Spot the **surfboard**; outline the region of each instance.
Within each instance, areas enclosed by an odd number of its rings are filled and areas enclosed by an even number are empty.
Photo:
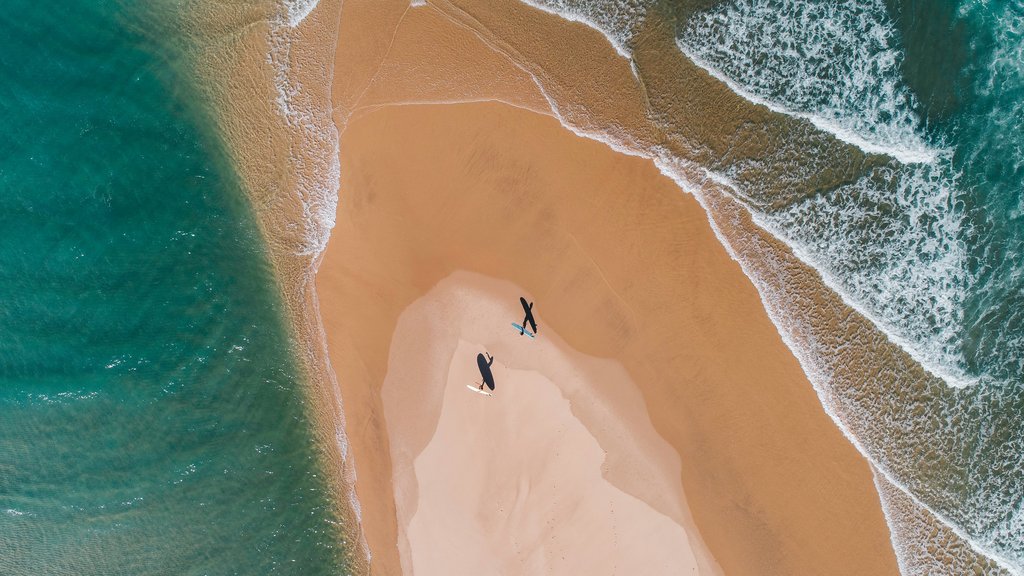
[[[526,329],[522,326],[516,323],[512,323],[512,326],[518,331],[524,333],[530,337],[531,338],[535,338],[535,335],[527,329]]]
[[[477,386],[473,385],[467,385],[467,388],[476,392],[482,394],[486,396],[493,396],[493,394],[489,392],[482,390]]]

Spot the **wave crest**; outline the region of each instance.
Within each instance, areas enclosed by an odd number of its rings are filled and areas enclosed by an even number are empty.
[[[921,137],[915,96],[901,84],[902,55],[883,2],[845,2],[805,0],[734,0],[692,17],[678,39],[679,48],[693,61],[748,100],[789,115],[807,119],[817,127],[867,152],[889,155],[904,163],[931,162],[938,152]]]

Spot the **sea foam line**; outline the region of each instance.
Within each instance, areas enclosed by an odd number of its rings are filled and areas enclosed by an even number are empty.
[[[774,224],[761,214],[752,209],[743,199],[743,195],[738,192],[740,185],[727,176],[694,164],[688,169],[701,173],[702,177],[723,187],[747,212],[755,224],[785,244],[801,262],[814,270],[828,288],[838,295],[844,304],[868,320],[891,342],[905,352],[927,372],[954,388],[964,388],[981,384],[985,381],[980,377],[971,375],[948,365],[923,349],[921,344],[901,335],[888,319],[872,310],[843,288],[842,282],[826,268],[817,264],[817,259],[799,242],[785,241],[786,235]],[[663,163],[659,165],[659,170],[682,187],[671,168],[666,167],[672,162],[665,162],[663,158],[672,157],[667,151],[660,154]],[[648,158],[654,159],[657,164],[660,160],[644,155]],[[582,136],[586,134],[573,130]],[[593,138],[603,141],[607,138]],[[682,160],[674,159],[677,163]]]
[[[754,104],[764,106],[773,112],[808,121],[817,128],[867,153],[889,156],[905,164],[926,163],[933,163],[943,151],[923,144],[916,146],[900,146],[876,142],[862,136],[857,132],[823,116],[794,109],[762,97],[743,87],[686,46],[682,39],[677,39],[676,44],[679,50],[696,65],[727,86],[732,92]],[[524,4],[571,22],[580,23],[600,33],[622,58],[630,61],[633,74],[637,77],[637,70],[632,61],[632,52],[628,45],[628,39],[608,29],[593,18],[583,14],[577,10],[559,7],[550,0],[519,0]],[[636,17],[643,17],[644,10],[638,8]]]
[[[340,139],[331,113],[330,94],[334,71],[333,60],[327,68],[327,77],[321,86],[325,93],[310,92],[300,81],[301,71],[292,66],[292,56],[295,30],[319,4],[318,0],[282,0],[270,22],[266,60],[272,71],[278,113],[289,133],[290,168],[294,179],[292,193],[302,213],[296,256],[309,256],[311,264],[293,286],[304,304],[304,309],[294,311],[300,325],[297,330],[306,337],[308,347],[304,358],[310,370],[326,380],[319,385],[328,387],[333,405],[330,412],[333,437],[340,463],[341,483],[349,510],[354,517],[355,526],[342,526],[341,535],[355,535],[356,542],[342,541],[346,551],[361,555],[368,568],[372,560],[372,552],[367,544],[362,525],[362,509],[355,490],[356,474],[354,459],[345,430],[345,417],[339,383],[331,363],[314,281],[316,270],[335,223],[340,187]],[[335,25],[332,45],[337,45],[337,29]],[[275,232],[291,235],[292,231],[286,228]]]
[[[290,35],[293,29],[306,18],[317,5],[317,0],[302,0],[298,2],[285,2],[281,4],[279,14],[270,24],[270,49],[266,58],[274,73],[274,86],[277,92],[276,105],[289,130],[302,134],[298,145],[302,148],[292,152],[293,174],[296,178],[295,189],[303,215],[303,231],[298,254],[316,256],[323,252],[335,222],[340,183],[340,162],[338,154],[338,134],[330,113],[330,105],[317,106],[299,79],[299,72],[292,67],[292,41]]]
[[[1019,576],[1023,573],[1007,558],[998,551],[992,550],[978,542],[964,532],[949,518],[933,509],[918,498],[907,485],[895,478],[884,463],[877,461],[837,414],[833,405],[826,397],[827,383],[831,378],[829,370],[822,365],[814,353],[797,344],[791,334],[799,331],[793,324],[799,322],[795,316],[784,311],[784,305],[779,302],[783,298],[773,299],[768,295],[775,291],[769,282],[761,277],[738,252],[719,226],[713,210],[709,205],[701,185],[690,182],[682,173],[670,167],[670,163],[655,159],[654,163],[662,173],[673,180],[681,190],[692,195],[704,209],[713,232],[732,259],[738,263],[743,272],[756,288],[763,306],[782,340],[792,352],[811,383],[823,408],[843,434],[880,475],[905,494],[916,505],[929,513],[965,542],[977,553],[991,559],[1010,573]],[[888,511],[883,509],[887,522],[892,525]],[[749,210],[742,202],[736,203],[750,214]],[[708,178],[717,183],[721,181],[716,178]]]
[[[576,11],[570,11],[553,7],[542,1],[534,0],[520,0],[520,2],[546,13],[551,14],[568,21],[582,24],[598,32],[605,37],[609,43],[621,57],[627,60],[632,60],[632,55],[624,41],[616,37],[593,19],[586,16]]]
[[[770,282],[762,278],[739,253],[720,227],[703,188],[708,182],[730,190],[734,184],[728,178],[698,165],[685,162],[668,154],[659,155],[637,154],[651,160],[661,173],[675,182],[680,190],[693,196],[703,208],[712,231],[732,259],[738,263],[744,274],[756,288],[763,306],[784,344],[791,350],[814,389],[824,410],[859,453],[872,464],[880,475],[902,492],[916,505],[925,510],[965,542],[977,553],[991,559],[1002,568],[1016,576],[1020,576],[1024,573],[999,551],[993,550],[976,541],[962,530],[950,519],[921,501],[908,486],[893,476],[887,465],[875,459],[840,417],[827,397],[827,384],[832,378],[829,370],[817,359],[815,354],[797,343],[792,335],[801,331],[793,325],[799,321],[794,315],[787,313],[781,297],[773,298],[769,295],[775,291]],[[738,196],[734,189],[730,192],[724,192],[726,196],[733,199],[753,220],[755,215],[746,204],[736,199]],[[695,172],[701,176],[696,183],[686,176],[686,172]],[[821,274],[814,266],[804,261],[794,252],[794,257]],[[836,292],[848,306],[848,299],[840,292]],[[607,138],[591,138],[598,141],[608,144]],[[581,131],[571,130],[581,136],[590,137]],[[883,509],[887,522],[891,522],[887,511]],[[673,164],[682,165],[676,169]],[[886,331],[878,329],[888,336]]]
[[[299,25],[313,10],[318,4],[320,0],[294,0],[284,2],[284,7],[287,13],[287,20],[289,27],[293,28]]]
[[[891,326],[891,321],[873,312],[866,306],[862,304],[844,289],[839,279],[823,267],[815,264],[815,258],[799,243],[784,242],[801,262],[815,270],[826,286],[839,296],[845,305],[870,321],[887,339],[909,355],[914,361],[930,374],[954,388],[964,388],[981,384],[982,378],[969,375],[946,365],[940,360],[934,359],[915,342],[900,335],[896,329]],[[751,210],[744,204],[753,222],[776,238],[781,240],[784,236],[776,227],[759,214]]]
[[[915,110],[919,107],[914,93],[903,87],[901,67],[904,57],[897,30],[890,19],[884,0],[866,0],[854,3],[831,0],[731,0],[692,15],[675,41],[679,50],[742,97],[776,112],[812,122],[816,127],[866,151],[893,156],[906,164],[924,160],[933,150],[920,130],[921,123]]]
[[[773,112],[808,121],[817,128],[831,134],[840,140],[856,147],[864,152],[889,156],[905,164],[926,163],[933,163],[941,151],[925,147],[905,148],[871,142],[871,141],[829,119],[813,114],[792,109],[757,95],[738,84],[687,47],[680,39],[676,43],[680,51],[696,65],[727,86],[733,93],[754,104],[763,106]]]

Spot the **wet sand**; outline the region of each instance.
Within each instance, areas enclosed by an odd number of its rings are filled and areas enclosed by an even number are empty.
[[[402,339],[400,317],[453,272],[466,271],[513,283],[535,299],[542,336],[549,329],[574,353],[618,363],[642,399],[642,412],[678,458],[677,486],[651,490],[651,483],[625,484],[608,475],[610,485],[662,512],[672,493],[684,494],[694,524],[714,561],[728,574],[897,574],[888,532],[868,466],[824,412],[812,388],[765,313],[756,291],[714,237],[702,208],[645,160],[618,154],[603,145],[568,133],[554,118],[496,102],[452,105],[409,105],[377,108],[344,117],[341,146],[342,178],[338,220],[316,279],[331,358],[344,399],[348,436],[357,471],[356,487],[374,574],[400,574],[414,553],[431,505],[458,496],[439,488],[445,482],[431,463],[458,450],[461,423],[446,379],[442,399],[392,416],[390,358]],[[574,419],[600,446],[603,426],[638,421],[612,414]],[[457,460],[461,476],[488,477],[498,464],[464,454]],[[423,509],[409,514],[409,474],[428,487]],[[430,348],[435,328],[424,324],[418,346]],[[462,385],[463,401],[499,399],[478,397]],[[429,368],[438,374],[456,365],[451,360]],[[573,421],[552,407],[551,420]],[[622,469],[609,451],[607,470]],[[467,346],[487,345],[478,338],[466,340]],[[568,400],[574,416],[580,406]]]

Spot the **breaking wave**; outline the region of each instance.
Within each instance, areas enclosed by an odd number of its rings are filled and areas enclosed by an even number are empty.
[[[677,40],[680,48],[692,60],[745,98],[776,111],[809,120],[817,127],[870,153],[887,154],[904,163],[927,162],[934,160],[938,152],[921,137],[915,97],[900,81],[903,57],[882,1],[848,2],[801,0],[743,0],[721,4],[715,9],[693,16]]]

